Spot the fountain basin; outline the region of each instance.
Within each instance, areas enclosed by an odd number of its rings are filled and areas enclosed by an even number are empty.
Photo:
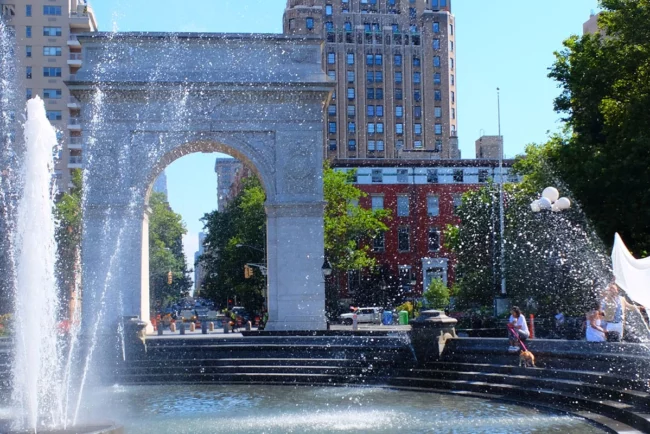
[[[111,424],[98,424],[96,425],[80,425],[66,429],[42,430],[39,429],[38,433],[41,434],[126,434],[123,428],[119,426]],[[28,431],[13,431],[9,430],[10,422],[0,421],[0,432],[8,434],[28,434]]]

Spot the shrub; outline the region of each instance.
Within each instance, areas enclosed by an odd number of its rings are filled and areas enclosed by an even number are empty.
[[[437,309],[443,309],[448,306],[450,297],[450,292],[444,282],[440,279],[432,279],[427,289],[423,295],[429,305]]]

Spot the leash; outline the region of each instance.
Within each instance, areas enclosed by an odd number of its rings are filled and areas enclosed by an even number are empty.
[[[511,328],[509,327],[510,332],[516,337],[521,347],[524,351],[528,351],[528,349],[527,348],[514,328],[514,327]]]

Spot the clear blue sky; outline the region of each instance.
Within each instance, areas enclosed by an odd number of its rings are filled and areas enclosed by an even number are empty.
[[[474,141],[482,134],[497,134],[496,87],[501,89],[502,132],[508,157],[522,152],[527,143],[544,141],[548,134],[559,129],[558,115],[552,110],[552,100],[559,92],[554,82],[546,77],[548,68],[554,61],[553,52],[561,48],[562,41],[570,35],[582,33],[582,23],[589,18],[590,11],[597,9],[597,0],[547,0],[541,3],[525,0],[456,0],[451,3],[456,17],[457,41],[458,125],[461,152],[465,158],[474,158]],[[91,0],[101,30],[138,31],[254,32],[279,33],[282,29],[282,15],[287,0],[196,0],[189,2],[165,0]],[[172,208],[183,215],[189,231],[188,250],[196,250],[196,237],[202,226],[198,219],[216,207],[216,176],[214,172],[214,155],[194,154],[178,160],[167,168],[169,197]]]

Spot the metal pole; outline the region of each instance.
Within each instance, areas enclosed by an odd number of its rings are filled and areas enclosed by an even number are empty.
[[[500,259],[501,279],[501,294],[506,296],[505,257],[505,239],[504,232],[505,226],[504,203],[504,187],[503,164],[503,138],[501,134],[500,111],[500,89],[497,87],[498,118],[498,133],[500,146],[499,147],[499,187],[500,225],[500,241],[501,255]]]

